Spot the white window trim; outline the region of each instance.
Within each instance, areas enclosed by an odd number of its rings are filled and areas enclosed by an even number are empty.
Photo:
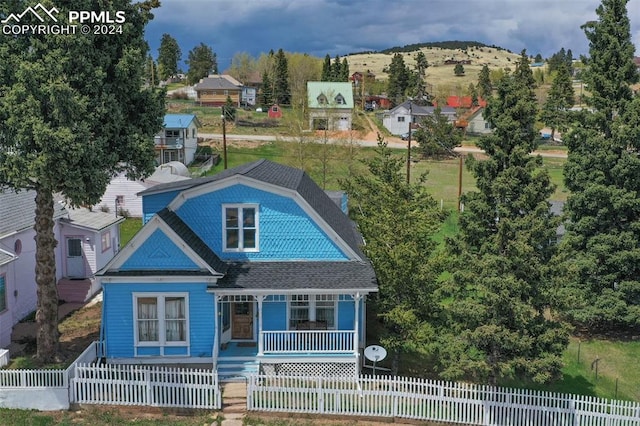
[[[333,299],[333,306],[334,316],[333,327],[327,327],[327,329],[337,329],[338,315],[338,299],[337,295],[324,295],[318,295],[310,294],[308,295],[309,313],[309,321],[316,321],[317,300],[317,296],[331,296]],[[289,330],[290,328],[292,295],[287,296],[287,326]]]
[[[222,204],[222,243],[223,251],[228,252],[259,252],[260,243],[259,208],[259,204],[247,203],[239,203],[235,204]],[[243,230],[242,218],[240,214],[243,208],[254,208],[255,212],[255,248],[244,248],[243,234],[242,230]],[[228,208],[234,208],[238,209],[238,228],[239,248],[227,248],[227,241],[226,210]]]
[[[189,297],[188,293],[173,293],[143,292],[132,292],[134,340],[134,347],[160,347],[161,351],[160,355],[164,356],[163,348],[168,347],[190,347]],[[164,300],[167,297],[183,297],[185,300],[185,311],[186,341],[182,342],[175,341],[167,342],[166,339],[165,317],[164,312],[165,305]],[[137,299],[154,297],[158,299],[162,299],[162,303],[158,302],[158,313],[159,327],[158,332],[159,340],[151,342],[149,341],[140,341],[138,333],[138,306]]]

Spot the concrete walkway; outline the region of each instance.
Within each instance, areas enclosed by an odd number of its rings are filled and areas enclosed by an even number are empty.
[[[246,414],[247,396],[247,386],[245,382],[229,382],[222,384],[222,399],[223,404],[222,411],[223,419],[221,423],[222,426],[243,426],[243,420]]]

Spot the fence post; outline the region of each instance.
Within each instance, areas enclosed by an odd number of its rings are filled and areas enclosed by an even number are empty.
[[[318,410],[319,412],[324,414],[325,412],[324,394],[323,390],[322,385],[323,384],[322,377],[318,377],[317,384],[318,382]]]
[[[143,371],[147,389],[146,396],[147,399],[146,404],[149,405],[154,405],[152,388],[151,383],[151,378],[150,369],[148,368],[144,368]]]

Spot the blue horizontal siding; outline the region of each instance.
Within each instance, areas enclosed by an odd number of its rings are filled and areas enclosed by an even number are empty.
[[[164,270],[168,269],[175,270],[194,270],[199,268],[185,253],[168,238],[164,232],[158,229],[151,234],[144,242],[127,260],[120,269],[125,270]]]
[[[288,329],[287,318],[287,302],[265,302],[262,306],[262,310],[263,330],[270,331],[283,331]]]
[[[168,283],[156,284],[125,284],[103,283],[103,323],[107,357],[124,358],[134,357],[134,303],[132,293],[172,293],[189,293],[188,318],[189,322],[190,352],[190,357],[210,357],[213,345],[214,329],[214,298],[212,294],[206,293],[207,284],[203,283],[187,284]],[[182,355],[187,353],[187,348],[181,347],[165,348],[165,353],[174,355]],[[139,348],[138,352],[150,355],[157,347]]]
[[[219,256],[224,260],[346,260],[349,258],[332,240],[298,205],[293,199],[242,185],[236,185],[187,200],[176,212]],[[223,230],[222,217],[222,204],[255,203],[259,205],[259,252],[247,252],[243,253],[223,252],[222,247]]]

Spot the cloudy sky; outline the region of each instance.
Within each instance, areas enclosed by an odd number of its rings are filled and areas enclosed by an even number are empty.
[[[167,32],[179,42],[184,60],[191,49],[202,42],[210,46],[217,55],[220,70],[228,67],[235,52],[247,52],[256,58],[261,53],[280,49],[323,57],[328,53],[332,56],[432,41],[469,40],[502,47],[518,53],[525,48],[530,55],[540,53],[547,58],[562,47],[572,50],[574,57],[588,52],[588,43],[580,25],[597,18],[595,11],[601,0],[161,0],[162,6],[155,10],[155,18],[148,26],[146,36],[151,48],[151,53],[156,57],[162,34]],[[636,47],[636,55],[640,57],[640,0],[629,0],[628,5],[632,39]]]

